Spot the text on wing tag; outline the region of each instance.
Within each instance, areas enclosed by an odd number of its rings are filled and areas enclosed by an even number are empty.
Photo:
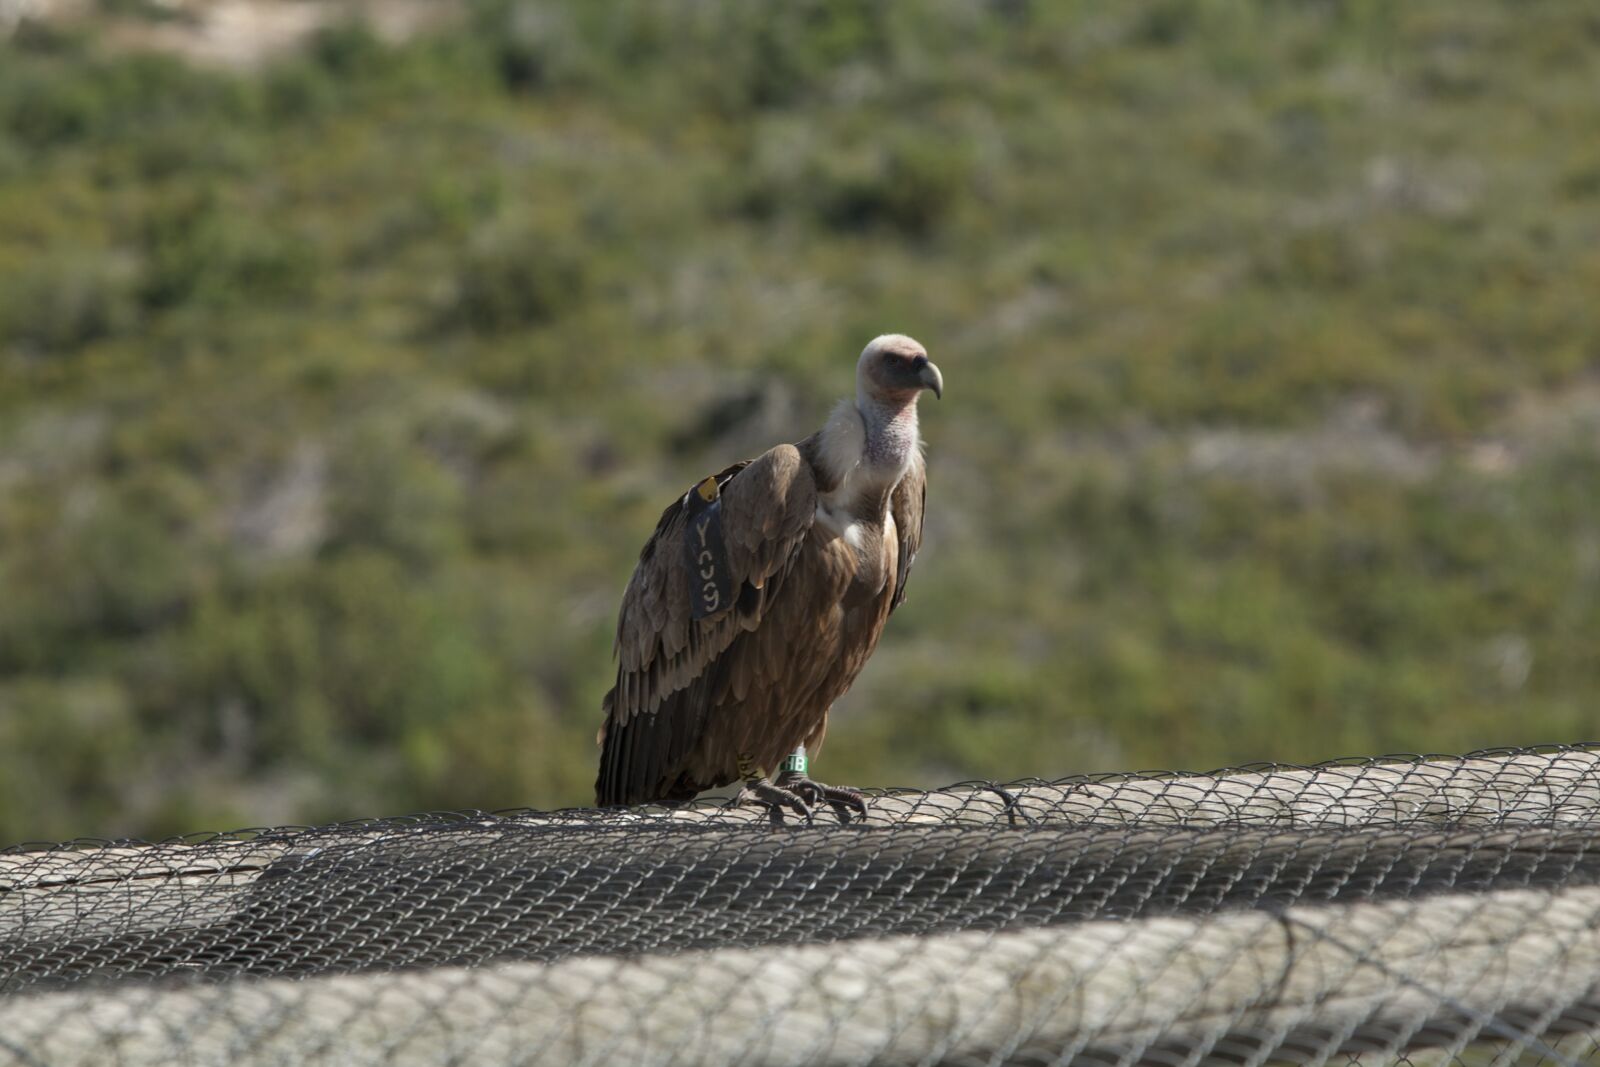
[[[733,586],[722,529],[720,492],[714,479],[708,478],[687,495],[687,521],[684,539],[684,555],[692,606],[692,617],[697,620],[715,616],[732,605]]]

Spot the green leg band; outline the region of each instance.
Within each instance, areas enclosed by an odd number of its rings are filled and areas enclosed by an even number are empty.
[[[803,750],[799,750],[785,758],[781,766],[782,771],[788,773],[796,773],[802,776],[806,776],[808,769],[808,760]]]

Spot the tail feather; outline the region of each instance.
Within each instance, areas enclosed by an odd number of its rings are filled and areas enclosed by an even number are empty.
[[[655,709],[637,713],[619,726],[609,715],[602,739],[602,751],[596,785],[596,802],[600,807],[687,800],[709,786],[696,783],[681,769],[701,735],[716,672],[713,667],[684,688],[663,698]]]

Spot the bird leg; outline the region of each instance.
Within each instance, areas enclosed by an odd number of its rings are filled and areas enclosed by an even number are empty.
[[[775,825],[783,825],[783,809],[787,808],[810,824],[813,816],[812,806],[798,794],[781,784],[775,784],[767,779],[748,756],[740,756],[738,766],[739,774],[744,780],[744,786],[731,802],[731,806],[741,806],[746,803],[754,803],[766,806]]]
[[[866,798],[859,790],[847,787],[829,786],[807,777],[808,763],[804,747],[800,746],[784,762],[776,783],[776,787],[799,797],[812,807],[827,801],[843,824],[849,824],[849,812],[853,811],[864,820],[868,810]]]

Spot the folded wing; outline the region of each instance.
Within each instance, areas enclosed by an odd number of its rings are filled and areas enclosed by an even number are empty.
[[[716,475],[720,493],[720,523],[734,592],[728,607],[705,619],[693,619],[690,580],[682,548],[687,532],[688,494],[666,509],[642,553],[623,597],[616,640],[617,682],[603,702],[602,757],[595,791],[600,805],[632,804],[687,795],[716,783],[692,783],[676,789],[672,780],[706,727],[705,714],[726,678],[740,669],[738,636],[758,628],[799,554],[816,512],[816,485],[811,469],[794,445],[780,445],[751,462],[733,465]]]
[[[891,494],[890,509],[896,530],[898,545],[896,583],[890,610],[898,607],[905,600],[905,590],[910,570],[921,544],[926,490],[926,468],[922,457],[919,452],[913,458],[910,468]]]

